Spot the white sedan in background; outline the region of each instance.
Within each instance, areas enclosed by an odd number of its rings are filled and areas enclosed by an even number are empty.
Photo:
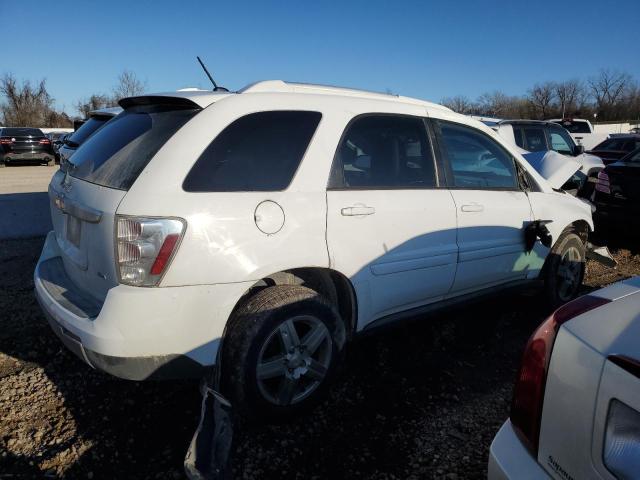
[[[596,478],[609,479],[640,479],[640,277],[635,277],[583,296],[559,308],[540,326],[527,343],[515,388],[510,418],[501,428],[491,446],[488,473],[489,479],[526,479],[551,478],[567,480]]]

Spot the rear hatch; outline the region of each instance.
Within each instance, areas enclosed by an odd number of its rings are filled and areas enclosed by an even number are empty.
[[[5,152],[12,152],[17,154],[44,153],[51,153],[51,141],[43,134],[41,130],[34,128],[3,128],[2,133],[1,142],[3,147],[5,147]]]
[[[168,139],[200,110],[195,104],[185,101],[171,104],[129,105],[124,112],[106,124],[79,147],[67,165],[65,172],[61,171],[54,176],[49,187],[53,225],[66,272],[77,286],[99,301],[103,301],[109,289],[118,283],[114,247],[114,221],[118,206],[136,179],[156,153]]]

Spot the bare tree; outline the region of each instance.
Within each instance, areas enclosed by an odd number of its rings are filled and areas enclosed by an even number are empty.
[[[146,89],[146,82],[143,82],[138,79],[135,73],[129,70],[125,70],[118,76],[118,83],[114,88],[112,94],[113,98],[116,102],[123,98],[140,95],[144,93]]]
[[[593,77],[588,80],[588,83],[601,119],[608,119],[616,116],[614,110],[618,103],[624,96],[628,87],[632,82],[632,77],[628,74],[606,69],[602,69],[597,77]]]
[[[103,94],[94,94],[89,97],[76,102],[75,107],[80,114],[82,118],[86,118],[91,111],[107,107],[115,106],[116,102],[112,98],[107,95]]]
[[[64,118],[53,109],[53,99],[49,94],[46,87],[46,80],[42,79],[36,86],[32,85],[30,81],[24,81],[20,84],[10,72],[0,79],[0,93],[4,98],[0,106],[0,112],[2,116],[2,123],[6,126],[25,126],[42,127],[49,126],[47,122],[53,118],[58,122],[65,123]]]
[[[530,89],[527,95],[527,99],[534,109],[537,114],[538,110],[542,119],[548,118],[555,97],[556,85],[552,82],[546,82],[539,84],[535,84],[532,89]]]
[[[558,106],[560,113],[563,118],[579,109],[585,101],[586,94],[585,89],[581,81],[577,79],[566,80],[555,84],[555,94],[558,101]]]
[[[474,112],[475,106],[471,100],[467,97],[462,95],[456,95],[458,96],[443,98],[440,103],[445,106],[458,113],[465,114],[470,114]]]

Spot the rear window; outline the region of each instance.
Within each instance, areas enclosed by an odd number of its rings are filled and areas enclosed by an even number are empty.
[[[557,121],[556,123],[560,125],[570,132],[575,134],[578,133],[591,133],[589,126],[587,122],[577,121]]]
[[[300,163],[321,118],[321,113],[306,111],[273,111],[250,114],[235,121],[225,128],[212,142],[198,159],[186,178],[183,185],[184,190],[190,192],[255,191],[278,191],[287,188]]]
[[[77,147],[81,144],[98,129],[113,117],[109,116],[93,116],[83,124],[74,132],[68,138],[66,142],[70,147]]]
[[[31,136],[40,137],[44,136],[43,132],[39,129],[35,128],[2,128],[1,131],[2,136]]]
[[[144,106],[137,106],[128,109],[108,123],[85,142],[80,147],[71,159],[71,176],[106,187],[124,190],[128,190],[151,159],[171,136],[200,110],[196,109],[176,109],[176,107]]]

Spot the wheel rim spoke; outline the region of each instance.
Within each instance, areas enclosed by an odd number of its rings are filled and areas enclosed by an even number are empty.
[[[322,323],[318,323],[306,334],[301,343],[306,349],[308,354],[313,354],[327,337],[328,336],[328,332],[326,328]]]
[[[279,358],[267,361],[259,364],[257,370],[257,378],[263,380],[285,375],[287,370],[285,365],[285,361],[283,357],[279,357]]]
[[[281,324],[279,328],[279,333],[284,347],[287,352],[294,348],[300,345],[300,341],[294,325],[292,320],[290,319]]]
[[[325,377],[327,372],[327,368],[317,360],[311,359],[310,363],[308,364],[307,369],[306,375],[311,378],[315,380],[321,380]]]
[[[278,403],[281,405],[286,405],[290,404],[293,398],[297,384],[297,382],[292,378],[285,376],[282,382],[278,391]]]

